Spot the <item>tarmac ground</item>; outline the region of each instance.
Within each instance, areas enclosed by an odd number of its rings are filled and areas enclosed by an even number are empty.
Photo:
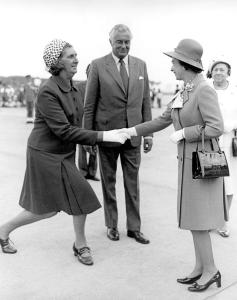
[[[222,238],[214,232],[211,233],[215,261],[222,275],[222,285],[220,289],[213,285],[203,293],[190,293],[185,285],[181,285],[176,282],[176,278],[187,275],[192,269],[194,265],[194,251],[190,232],[178,229],[176,217],[177,166],[176,155],[176,146],[170,142],[168,137],[174,129],[170,127],[154,135],[154,145],[152,151],[147,154],[142,153],[142,161],[140,171],[140,180],[142,231],[152,242],[148,245],[143,245],[136,242],[126,236],[126,218],[121,167],[118,168],[117,181],[117,192],[119,220],[120,241],[114,242],[107,239],[104,223],[103,208],[88,216],[86,227],[88,243],[92,249],[95,264],[91,266],[84,266],[73,256],[72,247],[74,236],[72,218],[64,213],[60,213],[55,217],[22,227],[13,232],[10,237],[19,251],[15,255],[0,254],[0,300],[139,300],[207,300],[237,300],[237,204],[234,198],[230,214],[230,224],[231,234],[229,238]],[[16,214],[21,211],[18,202],[24,176],[26,143],[33,125],[25,123],[26,113],[24,108],[0,108],[0,223],[5,222]],[[101,183],[89,181],[102,204]],[[160,114],[162,109],[154,108],[153,117]]]

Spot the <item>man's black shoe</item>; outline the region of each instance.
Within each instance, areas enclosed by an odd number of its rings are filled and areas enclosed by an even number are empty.
[[[127,232],[127,236],[131,238],[133,238],[138,242],[144,244],[148,244],[151,242],[139,231],[132,231],[128,230]]]
[[[117,228],[108,228],[107,231],[107,236],[110,240],[114,241],[118,241],[119,239],[119,233]]]

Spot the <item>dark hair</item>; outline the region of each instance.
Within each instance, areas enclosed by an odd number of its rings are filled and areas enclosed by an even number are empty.
[[[62,50],[62,51],[56,63],[57,64],[55,64],[50,67],[49,72],[50,73],[55,76],[59,75],[59,74],[63,68],[60,62],[60,59],[63,55],[66,48],[71,48],[72,46],[71,44],[67,43],[66,43]]]
[[[220,63],[222,63],[226,65],[228,69],[227,72],[228,76],[232,75],[231,74],[231,68],[230,64],[226,63],[227,62],[217,61],[215,64],[214,62],[212,66],[210,71],[209,69],[206,74],[207,79],[208,78],[212,78],[212,71],[215,66]]]
[[[203,70],[199,68],[191,65],[180,60],[179,61],[180,65],[182,65],[185,69],[186,70],[190,70],[196,73],[201,73],[202,71]]]

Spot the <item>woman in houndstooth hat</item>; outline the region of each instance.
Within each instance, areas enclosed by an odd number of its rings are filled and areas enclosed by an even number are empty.
[[[47,69],[52,75],[40,88],[36,102],[34,127],[29,137],[27,147],[27,160],[25,176],[19,203],[23,210],[15,217],[0,227],[0,242],[3,252],[12,254],[18,252],[9,241],[9,234],[18,227],[51,217],[62,211],[72,216],[75,234],[75,241],[73,245],[73,251],[81,263],[92,266],[93,260],[85,236],[85,223],[87,214],[91,213],[100,208],[101,206],[92,188],[77,168],[75,164],[75,158],[76,144],[94,145],[104,141],[119,142],[123,144],[129,135],[115,131],[99,132],[82,129],[83,103],[80,94],[72,80],[77,71],[78,60],[76,51],[70,44],[62,40],[55,39],[46,46],[43,56]]]

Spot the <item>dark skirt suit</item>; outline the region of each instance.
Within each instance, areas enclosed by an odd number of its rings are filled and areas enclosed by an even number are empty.
[[[76,143],[81,144],[94,145],[102,140],[102,132],[96,132],[79,128],[82,122],[83,110],[83,104],[80,93],[73,85],[68,86],[59,76],[53,76],[46,81],[39,91],[36,103],[36,113],[34,127],[28,139],[27,152],[27,160],[25,176],[19,203],[23,208],[36,214],[42,214],[52,212],[64,211],[71,215],[89,214],[101,207],[101,206],[94,192],[89,184],[80,173],[75,164],[75,159]]]
[[[218,146],[217,138],[223,133],[223,122],[219,107],[216,92],[206,82],[201,74],[194,80],[194,87],[192,91],[184,91],[184,102],[182,108],[174,108],[174,99],[170,102],[165,112],[159,117],[151,121],[135,126],[138,135],[144,135],[161,130],[173,123],[175,130],[180,130],[184,127],[185,139],[178,143],[178,189],[177,208],[178,224],[181,229],[196,230],[206,230],[220,228],[223,226],[224,220],[227,220],[226,200],[224,194],[224,187],[223,178],[209,179],[192,179],[192,152],[196,150],[197,145],[201,150],[201,128],[205,125],[205,148],[211,151],[211,138],[214,144],[216,150]]]

